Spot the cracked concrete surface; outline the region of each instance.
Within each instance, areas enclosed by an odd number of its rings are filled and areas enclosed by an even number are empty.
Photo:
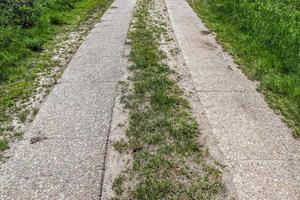
[[[69,64],[64,74],[47,99],[30,128],[25,134],[23,139],[15,143],[7,153],[9,157],[0,169],[0,199],[10,200],[27,199],[90,199],[99,199],[101,195],[105,154],[114,101],[116,86],[125,66],[122,62],[123,52],[128,29],[136,0],[116,0],[106,12],[99,23],[94,27]],[[44,139],[32,144],[29,142],[32,137],[40,137]]]
[[[221,163],[227,166],[224,178],[230,198],[250,200],[264,199],[277,200],[285,199],[296,200],[300,199],[300,142],[292,138],[291,130],[281,121],[281,117],[277,115],[269,108],[262,95],[256,91],[256,84],[249,80],[245,76],[234,63],[232,59],[221,47],[216,41],[213,35],[205,26],[185,0],[166,0],[168,10],[172,27],[183,56],[186,66],[190,74],[190,82],[194,87],[192,93],[197,100],[192,105],[200,119],[200,125],[201,131],[212,156]]]

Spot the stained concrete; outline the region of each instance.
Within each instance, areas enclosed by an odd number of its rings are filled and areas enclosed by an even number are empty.
[[[135,0],[116,0],[106,12],[99,23],[94,27],[69,64],[63,76],[48,97],[29,129],[21,140],[14,143],[7,153],[8,159],[1,165],[0,174],[0,200],[35,199],[39,200],[46,199],[89,199],[100,199],[101,193],[107,137],[109,133],[115,95],[115,88],[126,66],[121,62],[129,25],[135,4]],[[34,143],[30,142],[32,137],[39,137],[43,139]]]
[[[300,141],[295,140],[292,136],[291,131],[282,121],[280,116],[276,115],[273,110],[269,108],[262,95],[256,89],[256,83],[248,80],[231,58],[216,41],[215,37],[205,26],[185,0],[166,0],[171,24],[186,65],[184,70],[189,72],[189,85],[193,85],[192,93],[196,100],[191,104],[200,121],[200,129],[212,156],[226,167],[224,171],[224,179],[228,193],[228,199],[256,200],[261,199],[280,200],[285,199],[296,200],[300,199]]]

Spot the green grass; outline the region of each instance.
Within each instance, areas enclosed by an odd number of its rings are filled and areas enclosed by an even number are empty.
[[[259,0],[255,1],[247,0],[235,0],[231,1],[221,0],[190,0],[190,3],[194,9],[211,29],[217,33],[218,38],[226,49],[233,55],[244,71],[250,78],[259,80],[261,84],[259,88],[265,95],[267,100],[273,108],[280,111],[285,117],[287,122],[294,130],[294,137],[300,137],[300,37],[300,3],[296,0]]]
[[[114,190],[114,191],[116,195],[121,195],[124,191],[123,185],[124,177],[122,176],[117,177],[115,180],[114,180],[112,188],[113,186]]]
[[[140,0],[136,11],[134,15],[136,19],[133,25],[133,30],[129,33],[129,38],[132,42],[131,47],[130,60],[133,64],[129,67],[133,75],[129,78],[130,84],[123,84],[123,87],[133,84],[133,88],[129,87],[122,98],[124,105],[129,111],[129,126],[126,132],[127,137],[126,144],[124,139],[114,144],[115,148],[121,152],[127,151],[133,154],[132,167],[126,171],[121,175],[122,179],[116,179],[114,186],[116,193],[115,199],[129,199],[148,200],[171,199],[213,199],[223,190],[223,186],[221,182],[221,172],[207,163],[207,151],[199,147],[198,142],[199,132],[197,123],[191,114],[191,109],[188,102],[182,97],[183,93],[170,76],[174,73],[163,61],[166,57],[164,53],[160,51],[158,43],[163,33],[166,29],[163,23],[159,23],[148,14],[153,0]]]
[[[282,114],[286,117],[288,124],[294,128],[294,136],[300,137],[300,55],[299,51],[300,41],[300,15],[299,8],[300,4],[295,1],[290,0],[280,1],[276,0],[268,1],[260,1],[238,0],[234,1],[214,0],[195,0],[190,2],[197,13],[202,17],[209,27],[217,33],[219,39],[224,45],[235,57],[238,63],[242,65],[244,71],[252,78],[261,81],[259,89],[266,95],[267,99],[274,108],[280,110]]]
[[[4,140],[0,139],[0,152],[1,152],[9,148],[9,145],[7,140]]]
[[[48,71],[53,67],[59,64],[50,60],[53,54],[44,52],[51,52],[55,44],[55,36],[62,34],[66,35],[70,32],[76,29],[79,25],[92,17],[96,13],[97,17],[100,17],[112,2],[111,0],[5,0],[0,2],[0,126],[5,123],[11,120],[12,113],[18,112],[16,105],[17,102],[22,103],[27,102],[37,86],[37,79],[39,73]],[[21,120],[25,120],[25,114],[21,113]]]

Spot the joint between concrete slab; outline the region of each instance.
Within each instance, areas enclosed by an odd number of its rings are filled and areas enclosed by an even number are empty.
[[[46,138],[41,141],[42,143],[45,140],[49,141],[50,140],[66,140],[66,139],[71,140],[86,139],[84,140],[88,139],[91,139],[93,142],[95,139],[99,139],[99,137],[94,136],[90,136],[74,137],[67,137],[69,136],[63,137],[56,137],[54,136],[48,137],[44,135],[37,135],[36,137],[43,137],[41,138],[45,137]],[[25,138],[18,140],[21,141],[25,141],[23,142],[29,141],[33,138],[35,137],[24,137]],[[105,133],[106,135],[108,131],[106,131]],[[32,145],[34,145],[33,143]]]
[[[272,161],[300,161],[300,159],[234,159],[236,160],[230,159],[225,159],[226,162],[230,161],[231,162],[246,162],[251,161],[249,162],[263,161],[267,162]]]
[[[58,82],[57,85],[70,84],[81,84],[85,83],[86,85],[86,82],[80,81],[66,81],[62,80]],[[99,83],[107,85],[114,84],[118,83],[116,82],[118,81],[91,81],[91,83]]]
[[[245,91],[239,90],[227,90],[229,91],[225,90],[196,90],[197,93],[245,93],[243,94],[250,93],[256,93],[256,91],[244,90]]]

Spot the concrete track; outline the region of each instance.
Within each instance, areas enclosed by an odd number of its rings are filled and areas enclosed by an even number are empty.
[[[232,59],[222,48],[185,0],[166,0],[171,23],[185,62],[191,77],[191,83],[195,88],[194,94],[198,100],[194,108],[201,107],[202,113],[197,113],[202,120],[199,124],[202,132],[207,139],[207,144],[213,157],[228,167],[228,172],[224,176],[228,191],[235,199],[252,200],[262,199],[279,200],[287,199],[300,200],[300,142],[292,138],[291,130],[282,122],[280,117],[271,110],[260,93],[256,91],[256,84],[246,78],[234,63]]]
[[[101,20],[93,29],[68,66],[63,76],[51,93],[42,107],[31,127],[25,134],[22,140],[15,143],[9,152],[10,157],[0,168],[0,199],[6,200],[31,199],[41,200],[46,199],[68,199],[72,200],[79,199],[99,199],[101,195],[107,140],[110,129],[110,125],[116,86],[125,66],[122,62],[122,56],[128,29],[136,0],[116,0],[103,16]]]

